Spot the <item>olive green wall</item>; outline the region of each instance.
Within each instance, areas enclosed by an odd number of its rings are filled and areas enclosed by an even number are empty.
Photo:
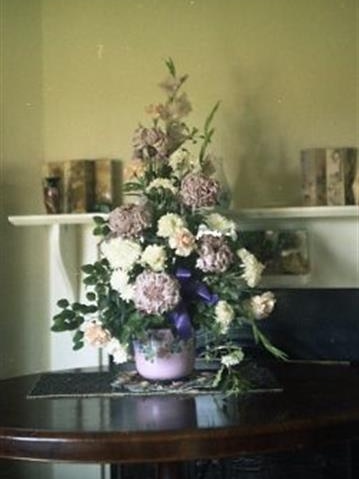
[[[43,2],[43,32],[44,152],[47,159],[109,155],[119,156],[127,160],[131,157],[131,140],[133,131],[138,122],[146,120],[144,106],[161,98],[161,93],[157,86],[164,73],[163,59],[172,56],[180,71],[190,73],[187,89],[193,102],[194,112],[189,120],[201,126],[207,112],[218,99],[223,103],[216,120],[217,131],[214,148],[224,159],[237,206],[286,205],[300,204],[299,150],[311,146],[353,145],[358,141],[356,91],[358,80],[356,68],[357,28],[356,8],[359,2],[352,0],[134,0],[64,0]]]
[[[201,125],[208,111],[217,100],[222,100],[216,122],[217,131],[212,149],[225,160],[225,169],[234,194],[234,206],[292,205],[300,203],[299,150],[309,146],[356,145],[358,141],[358,21],[356,0],[38,0],[0,0],[2,20],[1,106],[2,132],[1,157],[1,316],[0,375],[7,375],[46,368],[48,351],[46,232],[45,228],[15,228],[7,224],[7,215],[43,212],[40,184],[40,166],[44,160],[111,156],[130,160],[132,133],[138,122],[146,120],[143,107],[162,98],[157,85],[164,73],[163,59],[172,56],[179,70],[190,74],[187,90],[195,107],[189,122]]]
[[[46,238],[42,228],[15,228],[7,223],[7,216],[13,214],[28,214],[41,211],[39,174],[38,169],[43,157],[43,126],[42,53],[41,1],[0,0],[1,48],[1,133],[0,151],[1,155],[0,252],[0,377],[41,369],[46,366],[48,353],[47,346],[48,336],[45,331],[47,307],[46,298],[47,294]]]

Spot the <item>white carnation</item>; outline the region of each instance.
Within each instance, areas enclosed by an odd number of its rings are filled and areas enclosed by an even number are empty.
[[[124,271],[117,269],[112,273],[110,281],[111,287],[118,292],[122,299],[126,302],[133,300],[134,294],[134,288],[133,284],[130,284],[128,274]]]
[[[144,265],[148,265],[153,271],[158,272],[163,271],[166,263],[167,257],[165,249],[163,246],[155,245],[150,245],[145,248],[142,254],[141,259],[141,263]]]
[[[104,256],[109,262],[110,266],[114,269],[120,268],[125,271],[128,271],[132,268],[139,258],[141,253],[141,246],[136,242],[128,239],[124,239],[120,237],[116,237],[106,241],[101,244],[101,251]]]
[[[229,303],[223,300],[219,300],[215,307],[216,322],[220,325],[221,334],[225,334],[228,330],[230,325],[233,320],[234,316],[234,312],[232,308]]]
[[[147,186],[146,191],[147,192],[148,192],[152,189],[157,189],[162,188],[171,191],[171,193],[175,195],[178,191],[178,190],[169,179],[165,178],[156,178]]]
[[[263,319],[269,316],[273,310],[275,305],[276,300],[274,295],[270,290],[260,295],[253,296],[250,300],[250,306],[255,318],[258,319]]]
[[[183,149],[177,149],[169,158],[169,164],[173,170],[176,176],[182,176],[186,174],[191,168],[191,155],[187,150]]]
[[[169,213],[162,216],[158,221],[158,228],[157,235],[161,237],[169,237],[174,235],[176,231],[185,227],[185,221],[178,215],[174,213]]]
[[[113,357],[113,359],[116,364],[120,364],[126,362],[128,359],[128,354],[127,347],[126,345],[122,345],[116,338],[112,338],[110,342],[107,344],[106,348],[106,352]]]
[[[264,268],[264,265],[258,261],[254,255],[244,248],[240,248],[237,252],[238,257],[242,260],[243,264],[244,271],[242,275],[249,287],[255,287],[259,282],[261,278],[262,272]]]
[[[219,231],[213,230],[206,225],[204,224],[200,224],[198,227],[196,238],[199,239],[206,235],[214,236],[215,237],[219,237],[223,236],[221,232]]]
[[[236,226],[235,222],[218,213],[211,213],[206,218],[206,222],[209,228],[215,232],[218,232],[226,236],[230,236],[234,240],[236,240],[237,236],[236,230]]]

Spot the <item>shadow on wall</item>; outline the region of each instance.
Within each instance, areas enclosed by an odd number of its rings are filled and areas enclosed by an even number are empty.
[[[261,71],[251,75],[247,73],[242,75],[238,72],[234,75],[237,86],[238,95],[234,102],[235,107],[228,114],[229,121],[228,128],[233,136],[238,136],[238,143],[232,143],[234,149],[229,156],[233,160],[230,166],[230,171],[236,171],[236,178],[232,184],[233,200],[233,208],[245,207],[278,206],[288,205],[288,203],[297,204],[300,199],[299,165],[290,157],[290,150],[286,133],[280,125],[280,108],[273,103],[281,100],[273,100],[274,93],[271,89],[270,73]],[[260,78],[266,78],[259,84]],[[254,83],[249,83],[252,77]]]

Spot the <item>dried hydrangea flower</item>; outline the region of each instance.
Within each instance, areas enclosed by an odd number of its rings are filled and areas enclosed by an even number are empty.
[[[176,307],[180,300],[180,289],[178,281],[169,275],[162,272],[160,273],[145,271],[138,275],[135,281],[135,289],[134,304],[137,309],[148,314],[161,314],[172,310]]]
[[[159,128],[146,128],[141,126],[136,129],[133,140],[133,144],[135,151],[135,158],[142,158],[158,156],[163,157],[167,155],[168,140],[166,134]]]
[[[234,255],[225,238],[211,235],[205,235],[200,240],[198,251],[199,258],[197,260],[196,266],[204,272],[211,272],[218,273],[227,271],[234,261]]]
[[[120,236],[124,238],[135,238],[141,235],[145,229],[151,226],[152,215],[150,210],[146,205],[128,204],[116,208],[109,214],[109,226],[111,230],[116,236]]]
[[[194,173],[188,173],[182,180],[180,190],[180,197],[183,204],[187,206],[196,208],[203,207],[208,207],[217,205],[220,191],[220,187],[218,181],[201,173],[196,174]]]

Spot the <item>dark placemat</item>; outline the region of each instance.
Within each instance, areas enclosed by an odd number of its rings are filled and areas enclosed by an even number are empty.
[[[213,388],[212,381],[216,373],[216,368],[212,366],[207,369],[196,369],[191,376],[183,380],[154,382],[145,380],[132,369],[121,371],[116,370],[97,372],[57,372],[41,374],[27,396],[29,398],[92,397],[115,397],[133,395],[139,396],[169,394],[178,395],[223,394],[220,390]],[[251,362],[240,365],[240,371],[243,377],[249,384],[249,388],[244,391],[254,393],[263,392],[276,392],[281,391],[279,383],[268,369]]]

